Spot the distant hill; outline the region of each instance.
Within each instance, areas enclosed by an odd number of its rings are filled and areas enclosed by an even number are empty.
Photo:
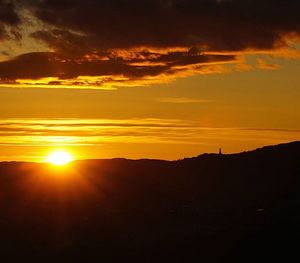
[[[0,163],[0,256],[4,262],[114,262],[271,262],[276,260],[287,262],[300,260],[298,242],[300,234],[300,141],[286,144],[265,147],[252,151],[229,155],[207,154],[176,161],[111,159],[76,161],[67,169],[56,169],[46,164],[10,162]]]

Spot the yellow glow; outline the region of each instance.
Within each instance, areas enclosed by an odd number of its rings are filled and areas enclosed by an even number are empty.
[[[73,158],[71,154],[63,150],[56,150],[58,151],[54,151],[47,157],[46,161],[54,165],[62,166],[67,164],[73,160]]]

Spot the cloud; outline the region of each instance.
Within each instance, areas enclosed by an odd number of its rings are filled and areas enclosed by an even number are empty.
[[[140,143],[149,144],[182,144],[195,145],[208,144],[217,145],[222,141],[240,142],[242,141],[246,142],[252,140],[267,144],[278,143],[284,141],[290,141],[299,139],[299,130],[277,129],[261,129],[237,127],[203,127],[199,122],[176,119],[143,118],[125,119],[27,119],[0,119],[0,145],[14,146],[97,146],[105,144],[122,143],[129,143],[136,144]]]
[[[154,53],[142,51],[136,52],[134,57],[128,57],[128,54],[121,56],[121,54],[108,53],[104,56],[87,56],[82,58],[76,57],[70,57],[52,52],[37,52],[25,54],[8,61],[0,62],[0,77],[2,85],[45,86],[72,86],[85,87],[93,85],[99,87],[112,84],[116,86],[121,86],[124,82],[128,84],[137,82],[137,86],[145,80],[152,82],[156,80],[159,81],[163,75],[167,78],[173,75],[177,75],[190,69],[192,70],[195,66],[203,66],[221,62],[230,62],[235,60],[235,57],[231,55],[215,55],[189,54],[189,52],[178,52]]]
[[[123,0],[98,1],[90,0],[62,0],[58,1],[42,0],[0,0],[0,37],[9,37],[16,40],[22,37],[23,31],[18,29],[18,24],[34,24],[34,31],[30,33],[32,42],[45,44],[48,48],[47,52],[33,52],[10,58],[0,63],[0,84],[19,85],[20,81],[28,86],[63,87],[91,87],[145,85],[153,83],[169,81],[178,77],[195,74],[226,72],[222,64],[236,62],[238,71],[248,70],[252,68],[239,62],[239,58],[245,53],[266,53],[279,52],[280,56],[293,53],[292,46],[295,42],[299,43],[300,23],[298,12],[300,5],[300,1],[244,0]],[[260,67],[269,69],[274,67],[260,63]],[[52,78],[48,84],[45,78]],[[87,77],[91,77],[87,82]]]
[[[4,38],[13,37],[18,38],[18,36],[17,31],[12,28],[13,26],[17,26],[20,22],[19,16],[17,14],[15,10],[15,8],[14,1],[6,0],[0,0],[0,40],[3,40]]]
[[[182,104],[199,103],[208,103],[212,102],[211,100],[199,99],[195,98],[179,97],[170,97],[166,98],[159,98],[158,101],[164,103]]]
[[[82,0],[38,1],[28,1],[34,13],[44,23],[60,30],[43,30],[44,33],[52,34],[52,43],[50,34],[47,40],[53,44],[53,40],[61,38],[68,40],[79,47],[102,49],[128,48],[144,46],[168,47],[173,46],[203,46],[210,50],[233,50],[237,51],[250,48],[261,49],[273,48],[277,44],[284,44],[283,36],[288,33],[295,32],[299,33],[300,25],[298,14],[300,3],[296,0],[285,1],[281,0],[275,2],[271,0],[237,0],[225,1],[205,0],[201,1],[193,0],[131,0],[121,1],[117,0],[105,1]],[[61,49],[61,44],[56,48]]]
[[[265,60],[261,58],[258,58],[257,61],[257,66],[259,69],[270,70],[274,70],[279,68],[281,66],[279,65],[274,63],[270,63]]]

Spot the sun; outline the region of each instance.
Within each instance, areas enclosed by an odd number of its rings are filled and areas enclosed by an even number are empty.
[[[53,165],[62,166],[67,164],[72,161],[73,161],[73,157],[72,156],[69,152],[62,150],[57,150],[52,152],[51,152],[47,158],[46,159],[47,162],[53,164]]]

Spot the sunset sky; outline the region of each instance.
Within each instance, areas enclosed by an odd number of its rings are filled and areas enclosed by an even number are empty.
[[[43,161],[50,150],[63,148],[71,151],[76,158],[110,158],[115,157],[176,159],[193,156],[206,152],[217,152],[220,146],[225,153],[244,151],[271,144],[300,140],[300,1],[294,0],[75,0],[0,0],[0,160]]]

